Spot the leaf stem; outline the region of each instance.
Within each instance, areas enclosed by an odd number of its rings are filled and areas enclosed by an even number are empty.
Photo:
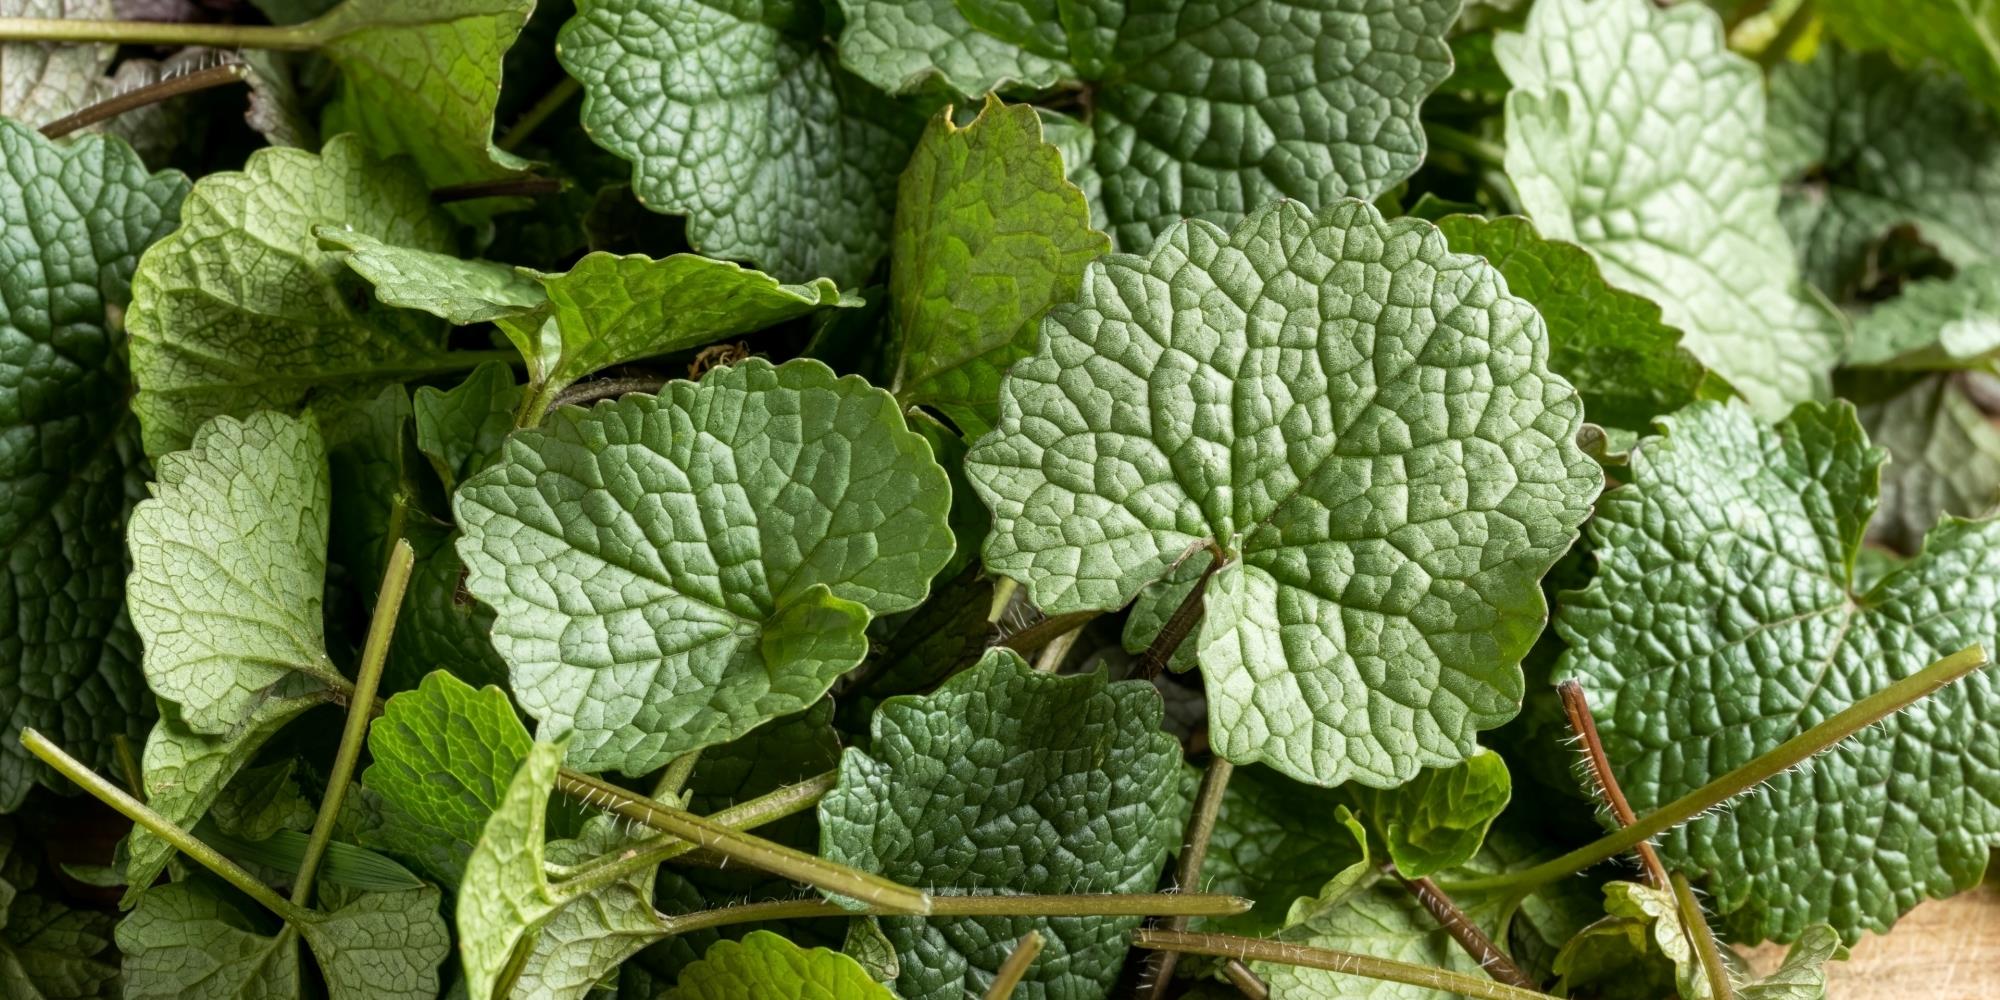
[[[1243,960],[1254,960],[1307,967],[1383,981],[1418,986],[1480,1000],[1550,1000],[1549,994],[1449,971],[1350,952],[1308,947],[1277,941],[1222,934],[1204,934],[1144,929],[1134,932],[1133,941],[1137,947]]]
[[[1174,911],[1193,916],[1233,916],[1250,910],[1250,900],[1219,894],[1133,893],[1057,895],[1017,894],[960,896],[932,895],[930,917],[1021,917],[1140,916]],[[659,916],[662,927],[670,936],[726,925],[770,920],[909,915],[871,906],[856,910],[825,900],[802,899],[751,903],[673,916]]]
[[[496,143],[498,148],[511,152],[517,150],[547,119],[581,92],[581,84],[574,77],[566,77],[538,99],[514,122]]]
[[[1499,144],[1446,125],[1428,122],[1423,124],[1425,134],[1431,146],[1458,153],[1489,169],[1504,170],[1505,162],[1505,148]]]
[[[1102,613],[1097,611],[1080,611],[1046,618],[1025,627],[1001,640],[998,644],[1026,656],[1034,653],[1063,635],[1079,628]]]
[[[1040,652],[1034,663],[1034,670],[1043,673],[1057,673],[1082,634],[1082,625],[1057,637],[1046,645]]]
[[[664,377],[643,376],[639,377],[598,379],[573,384],[556,393],[543,409],[544,414],[568,405],[586,406],[602,400],[616,398],[633,393],[658,394],[668,381]]]
[[[1629,827],[1637,822],[1637,816],[1623,793],[1609,760],[1589,706],[1587,695],[1580,683],[1570,679],[1558,685],[1558,692],[1570,727],[1586,749],[1586,761],[1597,789],[1607,803],[1618,826]],[[1657,890],[1668,887],[1667,873],[1650,841],[1641,841],[1634,847],[1644,866],[1647,883]]]
[[[697,850],[697,844],[671,834],[664,834],[630,848],[601,856],[574,868],[558,889],[567,894],[580,895],[595,891],[646,869]],[[816,805],[837,784],[837,772],[830,771],[733,806],[705,817],[710,821],[737,830],[752,829],[804,811]]]
[[[1240,960],[1231,958],[1226,961],[1223,968],[1224,974],[1241,994],[1250,1000],[1268,1000],[1270,995],[1268,985]]]
[[[1986,650],[1976,645],[1953,654],[1861,700],[1763,754],[1675,800],[1628,826],[1547,862],[1516,872],[1453,883],[1449,888],[1458,892],[1540,887],[1607,860],[1689,820],[1803,762],[1878,721],[1905,708],[1986,664]]]
[[[931,912],[931,900],[924,892],[879,876],[732,829],[713,820],[647,800],[592,776],[564,769],[557,777],[557,788],[591,806],[615,813],[755,867],[881,908],[886,912],[922,915]]]
[[[1454,900],[1429,878],[1410,879],[1390,868],[1398,880],[1470,957],[1495,981],[1516,987],[1533,988],[1538,984],[1526,975],[1496,943],[1464,913]]]
[[[367,735],[376,694],[414,564],[414,551],[407,539],[398,537],[390,553],[347,708],[347,716],[325,792],[294,881],[291,902],[302,908],[310,905],[315,876],[331,837]]]
[[[1676,871],[1671,877],[1671,885],[1683,923],[1694,944],[1697,956],[1711,987],[1711,1000],[1734,1000],[1734,991],[1730,976],[1710,927],[1686,876]]]
[[[308,52],[326,42],[325,18],[286,26],[0,17],[0,42],[106,43],[168,47],[198,46],[222,49],[258,49]]]
[[[1210,759],[1197,792],[1176,864],[1175,887],[1185,890],[1198,885],[1208,847],[1218,819],[1227,786],[1233,773],[1233,764],[1217,754]],[[1142,981],[1152,982],[1148,995],[1155,1000],[1163,1000],[1178,960],[1178,954],[1170,951],[1156,951],[1146,961],[1152,966]],[[1185,931],[1190,920],[1185,916],[1173,916],[1163,926],[1168,930]]]
[[[1210,561],[1189,592],[1175,609],[1134,666],[1134,676],[1150,679],[1159,676],[1182,644],[1203,618],[1206,585],[1225,560],[1222,553],[1211,541],[1207,547]]]
[[[21,739],[26,749],[87,792],[182,852],[270,910],[288,923],[297,924],[311,918],[311,912],[289,901],[217,851],[73,758],[35,729],[23,728]]]
[[[996,971],[995,977],[985,994],[985,1000],[1011,1000],[1027,971],[1044,948],[1044,938],[1038,931],[1030,930],[1018,940],[1015,946]]]
[[[701,750],[697,749],[681,755],[669,763],[652,793],[655,799],[673,798],[679,800],[701,757]]]
[[[41,135],[51,139],[63,137],[78,130],[135,109],[206,89],[241,82],[249,76],[250,68],[245,62],[231,62],[193,72],[175,75],[90,105],[40,127]]]

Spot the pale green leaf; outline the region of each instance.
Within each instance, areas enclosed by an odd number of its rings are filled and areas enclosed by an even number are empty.
[[[184,1000],[213,997],[235,1000],[296,1000],[300,995],[300,961],[297,932],[265,914],[246,912],[204,880],[170,883],[146,892],[117,928],[117,942],[123,957],[126,1000]]]
[[[1989,367],[2000,355],[2000,261],[1969,266],[1948,279],[1923,280],[1906,285],[1899,295],[1873,308],[1854,322],[1853,344],[1846,362],[1849,366],[1921,371]]]
[[[1299,901],[1288,916],[1286,928],[1276,936],[1281,940],[1307,946],[1353,952],[1473,975],[1485,974],[1413,896],[1366,864],[1364,859],[1330,882],[1317,898]],[[1455,995],[1422,987],[1290,965],[1256,962],[1250,966],[1265,978],[1274,996],[1295,1000],[1451,1000]]]
[[[2000,506],[2000,428],[1970,393],[1976,385],[1997,385],[1992,375],[1970,372],[1929,375],[1912,379],[1898,389],[1858,404],[1859,417],[1873,444],[1888,450],[1891,460],[1881,473],[1881,508],[1870,526],[1869,539],[1907,553],[1917,551],[1924,536],[1944,515],[1981,516]]]
[[[312,951],[326,983],[330,1000],[431,1000],[439,995],[439,967],[450,954],[450,934],[439,911],[440,893],[429,887],[414,891],[365,893],[330,913],[317,913],[297,929]]]
[[[1142,681],[1107,684],[1103,673],[1063,676],[1035,672],[1016,654],[1000,648],[927,695],[890,698],[874,712],[868,751],[849,749],[842,759],[839,785],[820,804],[821,852],[831,859],[939,893],[1150,891],[1178,837],[1185,814],[1179,744],[1159,730],[1162,709],[1158,694]],[[1116,979],[1139,918],[1105,917],[935,919],[892,917],[881,921],[900,958],[896,992],[906,1000],[958,1000],[968,992],[980,996],[1019,937],[1031,929],[1042,933],[1047,944],[1014,996],[1026,1000],[1079,1000],[1103,996]]]
[[[1781,965],[1768,976],[1754,982],[1736,987],[1736,996],[1742,1000],[1828,1000],[1825,965],[1830,961],[1847,959],[1847,952],[1837,932],[1825,925],[1816,925],[1808,928],[1788,951]]]
[[[345,225],[322,224],[312,227],[321,248],[342,251],[345,264],[373,286],[376,298],[386,305],[425,312],[459,326],[523,316],[543,309],[547,297],[531,271],[491,261],[461,258],[451,253],[395,244]]]
[[[870,978],[865,968],[844,954],[824,948],[804,949],[774,933],[758,930],[737,941],[720,941],[683,972],[676,988],[665,995],[661,1000],[738,1000],[747,996],[789,1000],[896,1000],[897,995]]]
[[[1697,3],[1662,10],[1647,0],[1550,0],[1531,9],[1523,32],[1502,34],[1495,51],[1514,88],[1506,103],[1506,170],[1523,207],[1545,237],[1578,243],[1595,254],[1610,284],[1658,302],[1666,322],[1684,332],[1683,346],[1742,392],[1760,414],[1776,419],[1797,401],[1828,396],[1828,375],[1843,350],[1843,332],[1835,317],[1804,286],[1778,213],[1780,185],[1764,135],[1766,112],[1762,78],[1755,64],[1727,50],[1716,14]]]
[[[1386,222],[1367,204],[1344,202],[1315,217],[1290,201],[1262,210],[1229,234],[1199,221],[1174,230],[1145,257],[1114,255],[1092,264],[1077,302],[1050,312],[1037,355],[1015,366],[1003,386],[1001,424],[969,453],[968,475],[996,514],[984,555],[988,570],[1020,579],[1044,613],[1117,608],[1203,546],[1220,548],[1225,564],[1210,579],[1196,650],[1205,675],[1213,746],[1235,763],[1262,761],[1302,781],[1390,786],[1472,754],[1474,734],[1511,718],[1524,692],[1518,664],[1545,621],[1539,577],[1568,546],[1599,488],[1600,471],[1574,444],[1583,409],[1574,389],[1548,371],[1544,323],[1483,260],[1450,253],[1437,229],[1415,219]]]
[[[864,629],[872,616],[914,608],[927,594],[930,579],[952,554],[947,479],[888,394],[808,360],[774,366],[755,359],[709,372],[700,382],[671,381],[659,397],[634,395],[587,410],[568,407],[552,415],[543,429],[515,434],[500,462],[461,486],[456,504],[470,591],[497,610],[493,641],[512,671],[514,693],[546,738],[568,738],[571,766],[643,774],[690,750],[735,739],[765,720],[806,709],[868,651]]]
[[[1388,790],[1352,784],[1336,791],[1386,847],[1390,859],[1402,875],[1414,879],[1466,864],[1478,851],[1493,820],[1506,808],[1512,792],[1511,776],[1501,755],[1480,747],[1464,761],[1451,767],[1426,769],[1409,782]]]
[[[998,91],[1014,85],[1035,89],[1047,88],[1075,71],[1058,59],[1043,57],[973,28],[953,0],[839,0],[846,21],[838,43],[841,65],[891,95],[939,90],[969,96]]]
[[[1662,422],[1665,432],[1632,451],[1627,481],[1601,498],[1590,535],[1599,568],[1590,587],[1566,595],[1557,627],[1570,646],[1554,674],[1587,686],[1609,758],[1635,811],[1644,815],[1945,655],[2000,635],[2000,522],[1947,519],[1927,536],[1923,552],[1861,591],[1852,579],[1857,551],[1874,510],[1883,452],[1870,448],[1851,407],[1804,406],[1773,429],[1740,406],[1700,403]],[[1972,675],[1847,740],[1805,769],[1774,776],[1728,810],[1707,814],[1664,838],[1659,849],[1667,864],[1708,880],[1713,902],[1735,939],[1795,939],[1814,923],[1829,922],[1846,937],[1885,928],[1912,905],[1975,885],[2000,834],[2000,777],[1984,720],[2000,709],[1990,674]]]
[[[1672,890],[1628,881],[1612,881],[1603,886],[1606,916],[1581,930],[1556,956],[1553,967],[1564,995],[1585,995],[1612,1000],[1657,1000],[1661,997],[1678,997],[1682,1000],[1707,1000],[1713,992],[1699,963]]]

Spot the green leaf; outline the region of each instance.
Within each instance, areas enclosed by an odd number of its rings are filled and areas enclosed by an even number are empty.
[[[32,786],[70,787],[21,748],[18,733],[31,726],[61,741],[91,767],[108,767],[115,737],[140,738],[152,713],[136,667],[138,652],[122,603],[124,518],[143,478],[135,425],[124,412],[129,386],[116,314],[129,302],[129,285],[141,250],[172,226],[188,183],[178,172],[149,173],[132,149],[113,139],[85,138],[55,144],[21,124],[0,120],[0,327],[0,574],[0,813],[17,809]],[[0,56],[1,81],[24,68],[8,45]],[[0,97],[17,93],[11,83],[0,82]]]
[[[861,286],[887,249],[896,174],[908,154],[914,129],[908,115],[838,68],[824,43],[819,9],[805,5],[719,6],[688,0],[580,0],[576,17],[562,31],[557,48],[565,69],[584,85],[583,126],[596,142],[633,164],[633,192],[654,211],[687,216],[688,242],[705,255],[753,261],[774,274],[797,281],[824,274],[843,286]]]
[[[1162,709],[1158,694],[1145,682],[1107,683],[1102,673],[1067,676],[1037,673],[1013,652],[999,648],[928,695],[889,698],[872,717],[870,750],[846,750],[837,787],[820,804],[822,855],[936,892],[1150,892],[1178,836],[1185,813],[1179,743],[1159,730]],[[906,1000],[957,1000],[967,992],[981,995],[1018,938],[1030,929],[1041,931],[1048,944],[1015,995],[1026,1000],[1073,1000],[1103,996],[1117,977],[1139,918],[1106,917],[933,919],[895,917],[881,921],[901,960],[896,992]]]
[[[31,127],[42,126],[171,74],[188,71],[196,58],[183,53],[162,61],[135,57],[117,60],[118,47],[108,44],[0,42],[0,115]],[[78,130],[70,134],[110,133],[133,143],[148,159],[163,158],[187,130],[174,106],[150,104]],[[68,20],[112,20],[120,17],[117,0],[0,0],[0,16]]]
[[[1051,311],[1037,355],[1015,366],[1003,386],[1001,424],[968,454],[967,474],[996,515],[984,554],[988,571],[1021,579],[1045,614],[1119,607],[1203,546],[1219,547],[1225,563],[1211,578],[1196,647],[1205,677],[1213,746],[1235,763],[1262,761],[1301,781],[1391,786],[1471,754],[1474,734],[1512,717],[1524,692],[1518,664],[1545,620],[1538,578],[1569,545],[1599,487],[1600,471],[1574,444],[1583,409],[1573,389],[1546,369],[1549,347],[1542,321],[1483,260],[1449,253],[1439,231],[1416,219],[1385,222],[1371,206],[1348,201],[1315,217],[1288,201],[1262,210],[1230,234],[1198,221],[1175,230],[1143,258],[1116,254],[1093,263],[1077,303]]]
[[[1968,94],[1962,80],[1928,68],[1903,69],[1882,55],[1853,55],[1833,45],[1823,45],[1811,63],[1781,65],[1770,78],[1770,141],[1772,153],[1787,181],[1781,211],[1807,277],[1830,295],[1844,297],[1863,281],[1872,249],[1896,226],[1913,223],[1921,237],[1954,263],[1965,265],[1992,259],[2000,233],[2000,138],[1993,114]]]
[[[535,930],[534,943],[511,996],[571,1000],[582,1000],[629,958],[666,935],[654,909],[656,868],[651,868],[583,895],[557,887],[558,908]],[[549,842],[546,855],[550,865],[575,868],[599,856],[615,856],[639,842],[633,834],[620,832],[618,819],[600,815],[586,821],[579,839]]]
[[[700,383],[674,381],[658,397],[634,395],[587,410],[569,407],[552,415],[545,429],[515,434],[502,461],[461,486],[456,502],[469,590],[495,609],[494,644],[511,668],[516,696],[547,738],[569,738],[571,767],[644,774],[684,752],[737,738],[765,720],[805,709],[864,656],[869,618],[921,604],[931,578],[952,554],[946,479],[887,393],[806,360],[775,366],[755,359],[709,372]]]
[[[1627,881],[1611,881],[1604,886],[1606,917],[1584,928],[1561,949],[1553,963],[1563,995],[1601,996],[1608,1000],[1656,1000],[1661,997],[1707,1000],[1712,994],[1677,905],[1673,890]]]
[[[1947,519],[1929,534],[1922,552],[1861,592],[1851,577],[1864,531],[1874,513],[1882,453],[1870,447],[1851,407],[1804,406],[1773,429],[1740,407],[1702,402],[1661,423],[1666,431],[1632,451],[1628,484],[1605,493],[1590,531],[1598,572],[1588,588],[1565,595],[1557,627],[1570,646],[1554,674],[1586,685],[1613,767],[1636,811],[1644,815],[1938,658],[2000,634],[2000,522]],[[1975,674],[1847,740],[1805,769],[1774,777],[1729,810],[1699,818],[1661,841],[1668,865],[1709,878],[1710,895],[1735,940],[1796,939],[1811,924],[1828,922],[1844,935],[1883,929],[1916,903],[1976,884],[2000,832],[2000,780],[1983,720],[2000,708],[1990,674]]]
[[[1980,373],[1945,373],[1917,378],[1891,394],[1859,405],[1859,417],[1872,443],[1888,450],[1892,460],[1881,472],[1881,502],[1878,514],[1870,524],[1869,539],[1907,553],[1917,551],[1924,536],[1944,515],[1981,516],[2000,505],[2000,429],[1968,392],[1974,384],[1996,385],[1992,376]]]
[[[443,353],[445,326],[413,312],[375,308],[356,279],[311,235],[314,225],[343,225],[393,243],[440,251],[453,248],[449,218],[431,204],[423,182],[402,165],[376,160],[354,136],[337,136],[317,155],[293,149],[265,149],[252,153],[244,171],[209,174],[196,184],[183,208],[181,227],[145,252],[133,283],[132,368],[140,390],[132,405],[141,422],[147,453],[155,455],[185,447],[203,421],[216,414],[244,416],[258,409],[295,409],[317,390],[340,388],[372,396],[367,386],[466,366]]]
[[[1299,900],[1287,916],[1287,927],[1276,936],[1281,940],[1313,947],[1335,949],[1476,975],[1484,973],[1412,895],[1374,871],[1364,858],[1330,882],[1317,898]],[[1294,1000],[1448,1000],[1456,996],[1423,987],[1355,977],[1307,967],[1255,962],[1250,967],[1264,977],[1275,996]]]
[[[2000,260],[1968,267],[1950,278],[1911,282],[1894,298],[1882,303],[1855,321],[1853,345],[1846,362],[1850,366],[1902,370],[1927,371],[1988,367],[2000,354]]]
[[[319,913],[299,927],[327,983],[330,1000],[429,1000],[439,995],[439,967],[450,954],[450,934],[439,912],[440,894],[436,888],[390,893],[365,893],[331,913]]]
[[[1646,0],[1559,0],[1535,5],[1522,32],[1498,36],[1495,51],[1514,88],[1506,100],[1506,170],[1523,206],[1545,237],[1575,242],[1594,253],[1610,283],[1658,302],[1666,322],[1684,331],[1683,346],[1741,391],[1760,414],[1776,419],[1795,402],[1829,395],[1828,374],[1841,353],[1843,336],[1837,319],[1803,286],[1778,210],[1780,187],[1764,138],[1765,102],[1759,68],[1726,48],[1717,15],[1697,3],[1661,10]]]
[[[1463,762],[1448,768],[1425,769],[1409,782],[1391,789],[1376,789],[1354,784],[1341,789],[1351,808],[1386,846],[1389,857],[1402,875],[1414,879],[1466,864],[1479,850],[1490,824],[1506,807],[1512,792],[1511,776],[1501,755],[1480,747]]]
[[[463,259],[450,253],[396,244],[342,224],[320,224],[312,228],[320,249],[340,252],[346,265],[373,286],[376,299],[386,305],[429,313],[457,327],[533,314],[546,306],[547,296],[530,270],[486,260]]]
[[[370,763],[361,780],[381,797],[382,825],[369,833],[373,845],[412,858],[438,883],[454,889],[463,877],[465,861],[533,742],[503,690],[492,686],[476,689],[442,670],[427,675],[417,689],[392,696],[369,730]]]
[[[0,818],[0,992],[12,1000],[108,1000],[119,995],[118,968],[100,956],[111,943],[111,917],[87,910],[74,910],[33,891],[41,859],[25,856],[13,823]]]
[[[374,150],[386,156],[409,156],[430,188],[514,176],[526,169],[529,163],[492,145],[495,110],[501,89],[502,59],[535,8],[534,0],[348,0],[311,25],[322,41],[318,51],[340,68],[340,90],[325,112],[324,132],[355,132]]]
[[[1074,298],[1089,262],[1109,250],[1109,239],[1090,228],[1089,208],[1081,192],[1066,179],[1060,152],[1042,140],[1042,125],[1033,107],[1005,106],[991,96],[978,116],[963,128],[954,125],[948,108],[931,121],[901,179],[889,290],[894,302],[894,325],[903,346],[894,388],[900,401],[936,407],[970,437],[986,431],[997,418],[1001,377],[1009,366],[1032,353],[1041,318],[1050,306]]]
[[[508,434],[514,429],[514,417],[521,404],[521,390],[508,366],[497,361],[481,365],[461,384],[447,391],[424,385],[414,390],[413,409],[418,446],[432,462],[447,492],[492,463],[499,456]]]
[[[505,684],[508,669],[490,640],[494,612],[464,589],[465,568],[456,547],[460,533],[433,524],[426,515],[407,519],[403,536],[412,543],[417,560],[398,626],[387,674],[398,687],[408,687],[432,670],[442,668],[472,684]]]
[[[307,830],[314,821],[315,809],[299,791],[294,774],[301,762],[296,759],[287,759],[243,771],[217,798],[207,813],[216,831],[248,841],[261,841],[283,830]]]
[[[840,45],[845,66],[892,94],[942,86],[970,99],[1019,79],[1038,87],[1072,73],[1086,82],[1095,174],[1100,175],[1107,220],[1120,246],[1136,250],[1189,216],[1227,225],[1280,197],[1298,199],[1317,209],[1343,197],[1374,199],[1407,178],[1423,160],[1425,141],[1418,120],[1419,105],[1450,72],[1450,53],[1443,37],[1457,14],[1457,0],[1423,0],[1387,5],[1360,0],[1265,0],[1226,6],[1179,2],[1135,12],[1089,0],[959,2],[955,12],[945,0],[842,0],[849,17]]]
[[[1505,277],[1509,291],[1532,304],[1548,324],[1550,345],[1549,367],[1574,385],[1584,399],[1586,417],[1599,425],[1644,431],[1653,419],[1698,398],[1719,398],[1731,392],[1681,345],[1682,332],[1662,322],[1660,307],[1646,298],[1610,287],[1590,253],[1572,243],[1540,238],[1530,221],[1516,215],[1489,220],[1473,215],[1450,215],[1436,222],[1454,252],[1484,257]]]
[[[1743,1000],[1828,1000],[1825,966],[1829,961],[1846,959],[1847,953],[1838,933],[1827,925],[1814,925],[1806,930],[1789,950],[1779,968],[1763,979],[1736,987],[1736,995]]]
[[[2000,10],[1985,4],[1969,4],[1955,0],[1911,0],[1887,6],[1865,0],[1823,0],[1816,8],[1835,38],[1857,50],[1885,49],[1907,65],[1935,60],[1963,78],[1970,93],[1996,108],[2000,108],[2000,55],[1993,40],[2000,29]]]
[[[720,941],[683,972],[677,987],[661,1000],[735,1000],[748,996],[813,1000],[896,1000],[897,995],[872,979],[861,965],[842,953],[823,948],[803,949],[775,933],[760,931],[749,934],[740,941]]]

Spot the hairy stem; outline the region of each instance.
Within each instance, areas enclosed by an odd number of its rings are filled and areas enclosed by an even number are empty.
[[[1161,930],[1141,930],[1134,933],[1134,943],[1137,947],[1244,960],[1256,960],[1318,969],[1355,976],[1428,988],[1479,1000],[1550,1000],[1549,994],[1440,969],[1331,949],[1314,948],[1270,940],[1218,934],[1198,934]]]
[[[672,798],[679,799],[701,757],[701,750],[697,749],[684,754],[674,759],[666,768],[653,792],[653,798],[658,799]]]
[[[1226,961],[1223,968],[1224,974],[1242,995],[1251,1000],[1268,1000],[1270,995],[1268,986],[1246,965],[1240,960],[1231,958]]]
[[[544,408],[544,414],[569,405],[585,406],[601,400],[618,398],[631,393],[657,394],[666,383],[665,377],[641,377],[600,379],[573,384],[556,393]]]
[[[1218,754],[1212,757],[1204,772],[1184,835],[1175,870],[1175,886],[1183,891],[1198,885],[1209,845],[1233,769],[1233,764]],[[1178,961],[1178,954],[1171,951],[1156,951],[1146,960],[1151,967],[1140,981],[1152,984],[1146,994],[1155,1000],[1163,1000]],[[1188,927],[1189,917],[1173,916],[1163,926],[1167,930],[1184,931]]]
[[[1696,954],[1711,987],[1711,1000],[1734,1000],[1734,991],[1730,976],[1710,927],[1686,877],[1678,872],[1671,876],[1672,890],[1684,925],[1693,942]]]
[[[1586,759],[1597,789],[1605,799],[1618,826],[1627,828],[1637,822],[1637,817],[1623,793],[1607,755],[1589,706],[1587,695],[1580,684],[1572,680],[1559,685],[1558,690],[1570,727],[1586,749]],[[1650,841],[1640,841],[1635,848],[1644,865],[1646,882],[1657,890],[1668,886],[1666,871]]]
[[[305,51],[323,45],[327,37],[323,19],[287,26],[54,19],[0,17],[0,42],[108,43],[168,47],[200,46],[222,49],[251,49]]]
[[[73,113],[41,126],[39,130],[46,138],[58,138],[135,109],[206,89],[241,82],[249,76],[250,68],[246,63],[233,62],[193,72],[172,76],[85,107]]]
[[[1425,134],[1431,146],[1461,154],[1485,167],[1495,170],[1504,170],[1505,148],[1498,144],[1453,127],[1427,122],[1423,125]]]
[[[1532,889],[1594,866],[1687,821],[1815,756],[1859,731],[1916,702],[1984,665],[1988,659],[1984,647],[1974,646],[1950,655],[1859,701],[1751,761],[1715,779],[1624,828],[1545,863],[1513,873],[1452,883],[1452,891],[1484,891],[1522,887]]]
[[[1211,558],[1207,566],[1183,600],[1175,609],[1135,665],[1135,676],[1151,679],[1158,676],[1165,668],[1175,653],[1202,619],[1206,586],[1210,579],[1223,563],[1223,554],[1214,544],[1210,543],[1208,551]]]
[[[1518,987],[1533,988],[1538,984],[1523,972],[1463,911],[1448,895],[1429,878],[1410,879],[1395,871],[1396,878],[1455,941],[1494,981]]]
[[[330,839],[366,737],[379,684],[414,563],[414,552],[407,539],[398,538],[390,553],[347,708],[347,716],[325,792],[294,882],[290,900],[301,908],[310,905],[316,873]]]
[[[521,115],[496,143],[498,148],[511,152],[517,150],[547,119],[581,92],[581,84],[576,79],[565,76],[563,80],[542,96]]]
[[[998,644],[1026,656],[1034,653],[1066,634],[1079,628],[1102,613],[1095,611],[1068,613],[1047,618],[1026,627],[1002,639]]]
[[[1023,917],[1136,916],[1175,911],[1194,916],[1230,916],[1249,911],[1251,901],[1228,895],[1165,893],[1055,895],[1018,894],[965,896],[941,895],[931,897],[930,917]],[[771,920],[905,915],[870,906],[857,911],[825,900],[804,899],[743,904],[675,916],[658,915],[657,920],[667,933],[676,935],[719,926]]]
[[[923,892],[879,876],[735,830],[704,817],[647,800],[594,777],[564,769],[557,777],[556,788],[592,807],[610,811],[754,867],[875,906],[892,913],[925,914],[931,912],[931,899]]]
[[[985,994],[985,1000],[1010,1000],[1033,962],[1043,949],[1045,940],[1038,931],[1031,930],[1020,938],[996,972],[995,977]]]
[[[562,191],[564,183],[560,178],[528,176],[524,177],[470,182],[436,188],[431,191],[430,198],[433,203],[438,204],[495,197],[529,197],[553,194]]]
[[[663,834],[628,849],[614,852],[586,862],[572,870],[558,889],[566,894],[576,896],[593,892],[646,869],[697,850],[696,843],[671,834]],[[828,772],[735,805],[705,817],[708,821],[737,830],[752,829],[810,809],[832,790],[837,781],[837,772]]]
[[[289,923],[296,924],[311,917],[310,911],[291,902],[183,828],[155,812],[119,787],[86,767],[33,728],[23,728],[21,739],[26,749],[90,794],[161,838]]]

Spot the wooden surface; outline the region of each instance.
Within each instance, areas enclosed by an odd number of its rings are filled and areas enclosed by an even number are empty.
[[[1948,899],[1925,902],[1904,916],[1887,935],[1867,935],[1854,947],[1848,961],[1829,964],[1829,1000],[2000,1000],[2000,890],[1991,878],[1978,889]],[[1769,970],[1782,956],[1784,948],[1765,944],[1747,955],[1760,972]]]

